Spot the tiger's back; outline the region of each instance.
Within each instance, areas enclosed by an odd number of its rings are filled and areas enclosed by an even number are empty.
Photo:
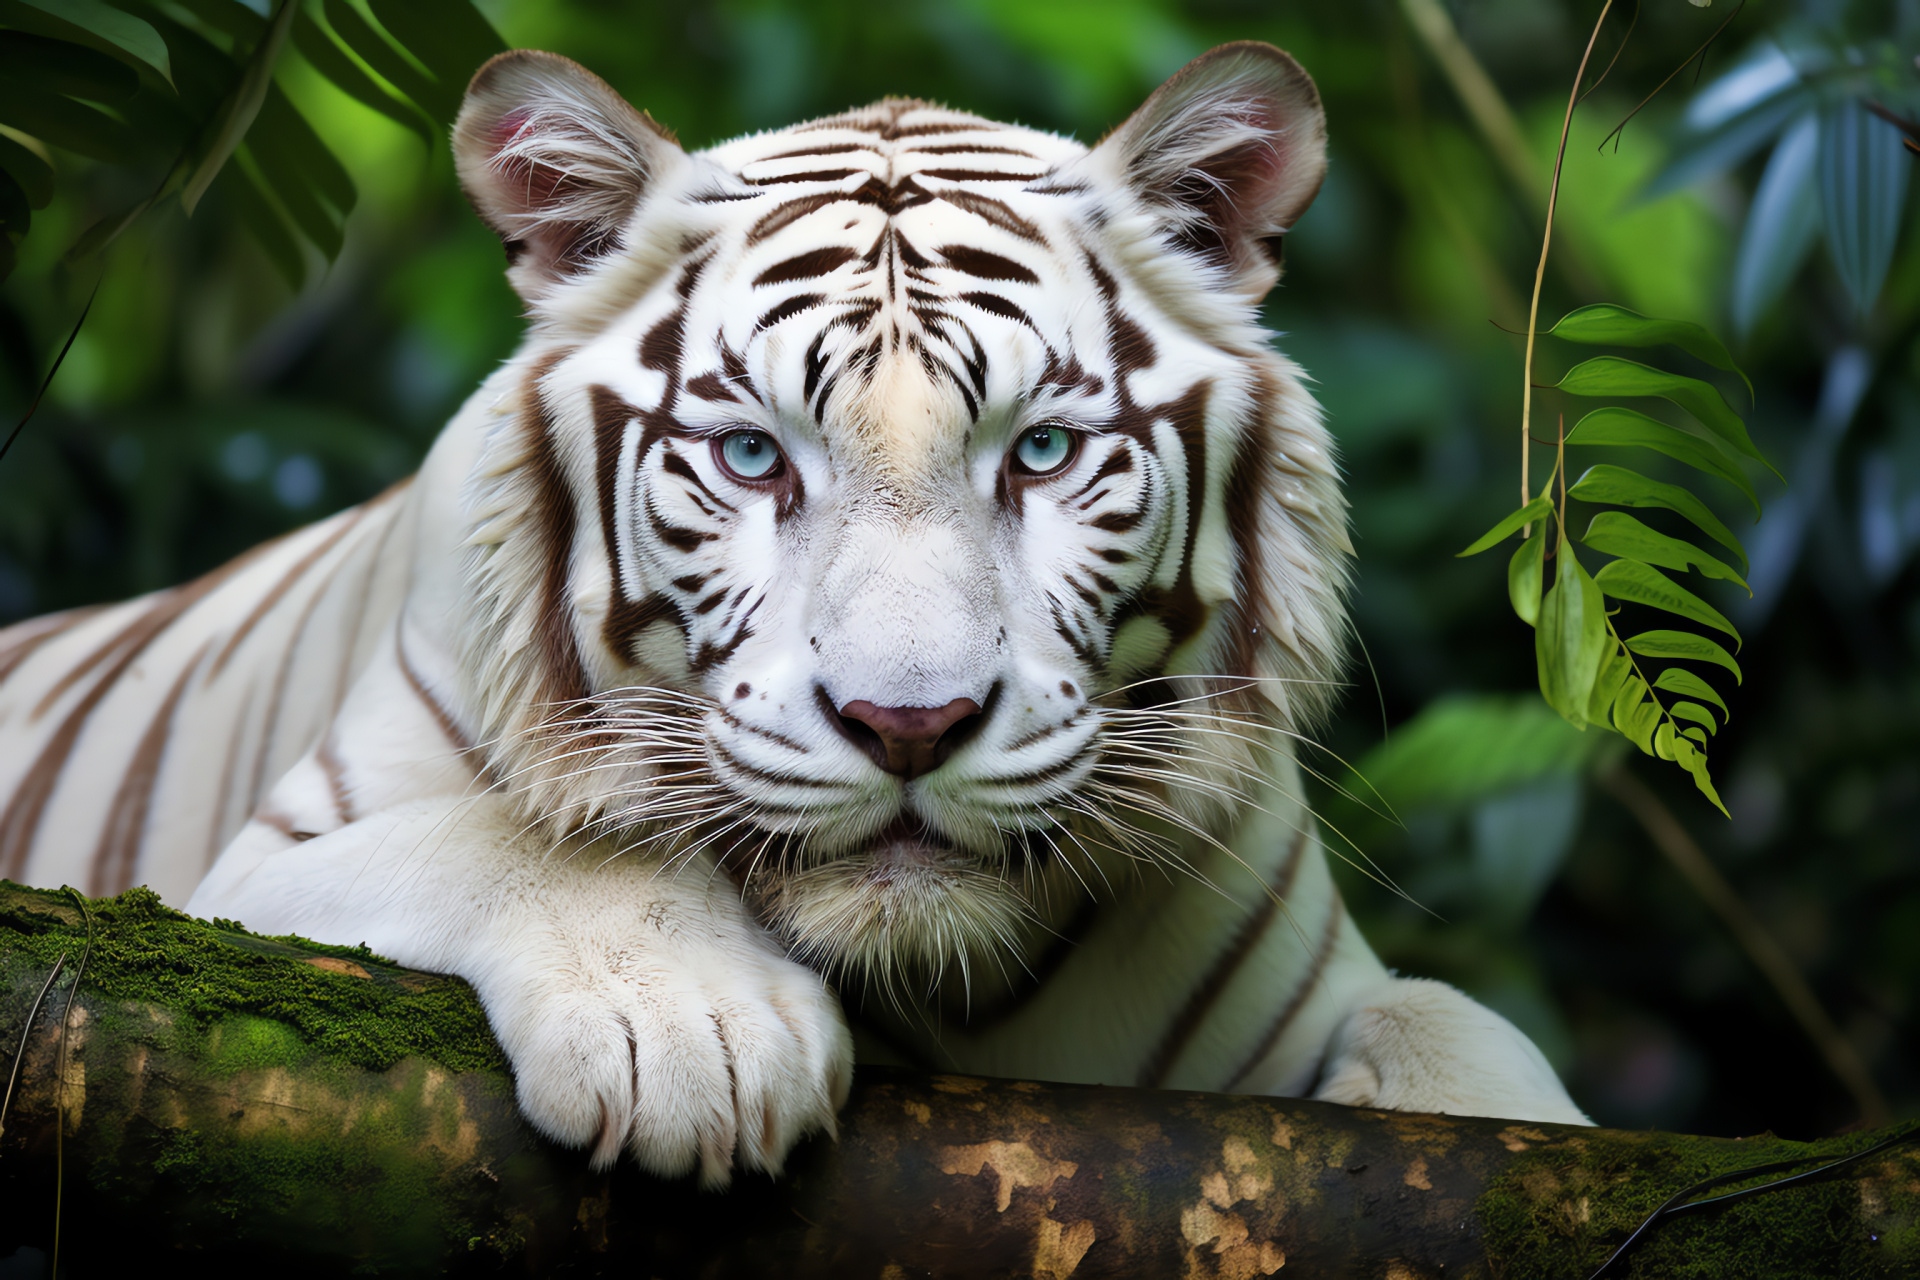
[[[0,877],[44,885],[68,883],[99,896],[142,883],[181,905],[277,780],[320,739],[405,597],[409,574],[408,485],[404,483],[358,506],[259,546],[196,580],[123,603],[36,618],[0,631]]]

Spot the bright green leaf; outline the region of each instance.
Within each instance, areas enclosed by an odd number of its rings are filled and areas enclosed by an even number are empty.
[[[1605,511],[1594,516],[1582,540],[1586,545],[1603,553],[1679,571],[1696,570],[1708,578],[1732,581],[1746,589],[1745,581],[1728,566],[1690,544],[1657,532],[1625,512]]]
[[[1676,346],[1708,364],[1741,377],[1752,395],[1751,383],[1719,339],[1703,326],[1691,322],[1652,318],[1614,304],[1601,303],[1582,307],[1568,313],[1548,331],[1548,335],[1584,344],[1644,347],[1666,344]]]
[[[1714,441],[1673,426],[1631,409],[1612,406],[1597,409],[1584,416],[1567,435],[1567,445],[1607,445],[1649,448],[1730,482],[1748,498],[1757,515],[1761,509],[1756,491],[1737,462]]]
[[[1630,676],[1622,685],[1613,702],[1611,713],[1615,727],[1644,753],[1653,755],[1652,736],[1660,716],[1658,708],[1648,697],[1648,685],[1637,676]]]
[[[1730,714],[1724,701],[1705,681],[1695,674],[1682,668],[1665,668],[1653,683],[1659,689],[1695,697],[1711,703],[1720,710],[1722,717],[1730,721]]]
[[[371,0],[371,10],[393,39],[426,66],[444,88],[461,93],[482,64],[507,47],[502,38],[468,0]]]
[[[1706,726],[1706,732],[1717,732],[1720,723],[1709,709],[1699,703],[1688,701],[1678,701],[1668,708],[1669,714],[1677,718],[1691,720]]]
[[[1675,747],[1676,738],[1673,723],[1663,717],[1656,727],[1654,738],[1654,755],[1663,760],[1672,761],[1676,760]]]
[[[1744,423],[1714,385],[1619,357],[1601,356],[1586,361],[1572,368],[1556,385],[1561,391],[1588,397],[1619,396],[1664,398],[1686,410],[1735,451],[1772,468],[1771,464],[1750,440]]]
[[[1456,558],[1475,555],[1491,547],[1525,526],[1540,521],[1553,510],[1553,502],[1549,496],[1544,495],[1534,499],[1521,508],[1509,514],[1462,552],[1456,553]]]
[[[1594,579],[1604,593],[1612,598],[1665,610],[1733,635],[1738,643],[1739,633],[1726,618],[1700,598],[1680,587],[1654,568],[1628,560],[1615,560],[1602,568]]]
[[[1626,681],[1633,674],[1633,664],[1624,651],[1616,644],[1611,644],[1603,660],[1588,699],[1586,718],[1591,723],[1604,726],[1608,724],[1609,709]]]
[[[1675,511],[1736,555],[1743,573],[1748,561],[1741,543],[1698,498],[1682,487],[1655,481],[1630,470],[1609,464],[1597,464],[1586,471],[1568,492],[1569,496],[1583,501],[1646,508],[1655,507]]]
[[[1589,698],[1609,642],[1604,600],[1592,577],[1581,566],[1563,535],[1557,546],[1555,583],[1543,599],[1536,628],[1536,652],[1540,684],[1545,701],[1570,722],[1583,726]]]
[[[369,75],[343,50],[334,37],[325,31],[305,12],[296,20],[292,41],[297,51],[323,76],[345,94],[416,133],[431,148],[436,135],[423,113],[411,103],[395,95]]]
[[[1546,525],[1544,519],[1529,538],[1525,539],[1511,558],[1508,569],[1508,585],[1510,601],[1516,614],[1530,626],[1536,626],[1543,586],[1543,559]]]
[[[356,9],[341,0],[325,0],[323,11],[327,21],[342,43],[394,89],[417,106],[442,128],[450,127],[457,113],[464,84],[449,88],[438,84],[426,73],[418,68]]]
[[[1692,758],[1683,765],[1696,783],[1697,789],[1725,816],[1731,817],[1712,784],[1708,774],[1705,754],[1696,751],[1692,754]]]
[[[1743,681],[1741,670],[1734,658],[1721,646],[1709,638],[1691,633],[1671,630],[1650,630],[1626,639],[1624,644],[1635,653],[1650,657],[1682,659],[1715,663],[1731,671],[1739,684]]]

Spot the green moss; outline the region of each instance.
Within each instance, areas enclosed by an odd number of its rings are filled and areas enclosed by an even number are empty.
[[[1853,1135],[1812,1145],[1767,1137],[1712,1143],[1657,1134],[1596,1134],[1524,1152],[1488,1184],[1476,1207],[1496,1274],[1538,1280],[1589,1276],[1628,1235],[1675,1193],[1699,1181],[1754,1166],[1813,1155],[1843,1155],[1871,1144],[1878,1135]],[[1878,1235],[1862,1220],[1859,1175],[1871,1172],[1871,1161],[1848,1177],[1812,1182],[1666,1221],[1642,1238],[1616,1275],[1627,1280],[1718,1280],[1731,1276],[1793,1276],[1797,1280],[1908,1274],[1917,1261],[1911,1229]],[[1920,1203],[1919,1187],[1887,1186],[1884,1218],[1910,1224]],[[1718,1189],[1717,1195],[1779,1176],[1775,1173]],[[1808,1259],[1829,1260],[1828,1270],[1807,1271]]]
[[[364,948],[336,947],[245,934],[230,922],[206,923],[172,910],[147,888],[134,888],[114,898],[90,900],[94,936],[84,980],[86,988],[114,1000],[162,1005],[176,1020],[166,1032],[184,1048],[230,1018],[266,1019],[284,1029],[272,1031],[236,1020],[214,1052],[217,1070],[284,1063],[297,1045],[352,1066],[377,1071],[415,1055],[455,1070],[503,1070],[507,1066],[470,987],[456,978],[427,977],[395,967]],[[0,967],[44,973],[62,953],[75,965],[87,941],[87,928],[72,895],[52,894],[0,881]],[[316,957],[337,962],[330,968],[313,964]]]

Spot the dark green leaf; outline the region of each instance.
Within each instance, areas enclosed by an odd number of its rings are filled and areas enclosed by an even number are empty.
[[[479,67],[508,46],[468,0],[371,0],[372,12],[393,39],[426,66],[443,88],[461,94]]]
[[[1749,500],[1758,515],[1760,508],[1756,492],[1737,462],[1715,441],[1661,422],[1635,410],[1607,406],[1588,413],[1567,435],[1567,445],[1637,446],[1653,449],[1699,470],[1716,475],[1738,488]]]
[[[1525,526],[1541,520],[1554,509],[1551,497],[1544,495],[1534,499],[1521,508],[1509,514],[1462,552],[1456,554],[1456,558],[1474,555],[1488,549]]]
[[[343,234],[339,223],[315,195],[298,166],[290,164],[284,154],[255,146],[249,141],[235,155],[244,157],[258,183],[271,193],[292,224],[307,239],[316,245],[330,262],[338,256],[343,243]]]
[[[1632,561],[1616,560],[1604,566],[1594,578],[1601,591],[1613,598],[1664,610],[1717,629],[1739,638],[1737,631],[1728,620],[1704,601],[1679,586],[1656,569]]]
[[[1586,769],[1605,741],[1597,735],[1580,733],[1530,695],[1453,695],[1436,699],[1358,763],[1358,772],[1395,805],[1417,808],[1459,808],[1540,780],[1577,777]]]
[[[100,109],[66,97],[37,91],[33,85],[9,78],[0,78],[0,121],[51,145],[112,164],[129,165],[139,162],[140,155],[136,140],[125,124]]]
[[[10,232],[24,237],[31,227],[31,211],[26,194],[12,177],[0,172],[0,232]]]
[[[270,86],[273,69],[300,8],[300,0],[281,0],[273,22],[248,56],[241,78],[229,93],[208,131],[179,196],[183,207],[190,216],[206,189],[250,130]]]
[[[358,195],[347,171],[277,86],[270,85],[249,137],[263,169],[279,189],[284,189],[297,175],[343,217],[353,209]]]
[[[1602,303],[1582,307],[1568,313],[1548,331],[1548,335],[1583,344],[1645,347],[1666,344],[1676,346],[1714,367],[1737,374],[1747,383],[1751,396],[1751,384],[1720,340],[1704,327],[1691,322],[1650,318],[1619,305]]]
[[[15,29],[77,42],[136,66],[144,66],[169,85],[172,80],[168,46],[150,23],[98,0],[0,0],[0,21]]]
[[[252,49],[267,29],[268,20],[241,0],[174,0],[208,27],[233,39],[238,49]]]
[[[1536,625],[1543,586],[1543,558],[1546,524],[1543,519],[1540,526],[1524,541],[1511,558],[1508,569],[1509,596],[1516,615],[1530,626]]]
[[[1625,512],[1607,511],[1595,515],[1582,539],[1585,544],[1603,553],[1679,571],[1696,570],[1709,578],[1732,581],[1744,588],[1748,585],[1730,567],[1688,543],[1657,532]]]
[[[0,167],[19,184],[32,208],[37,209],[45,208],[51,201],[54,188],[54,176],[51,167],[38,155],[12,138],[0,134]]]
[[[1686,701],[1678,701],[1668,708],[1669,714],[1677,718],[1694,721],[1705,726],[1708,733],[1716,732],[1719,726],[1716,718],[1706,707],[1698,703]],[[1699,740],[1706,741],[1703,733]]]
[[[1684,488],[1652,480],[1630,470],[1609,464],[1598,464],[1588,469],[1569,491],[1569,496],[1587,502],[1671,510],[1683,516],[1735,555],[1744,573],[1748,559],[1739,541],[1700,500]]]
[[[298,244],[267,197],[259,187],[246,165],[232,166],[221,185],[224,197],[266,253],[269,259],[294,290],[299,290],[305,281],[306,265]]]
[[[1821,112],[1819,172],[1821,200],[1828,247],[1840,276],[1859,313],[1867,313],[1877,299],[1890,264],[1900,228],[1911,158],[1907,155],[1899,129],[1869,113],[1861,100],[1850,96],[1826,105]]]
[[[1794,122],[1776,145],[1750,203],[1733,271],[1732,312],[1737,333],[1748,335],[1761,315],[1776,301],[1802,267],[1821,229],[1821,211],[1816,173],[1819,150],[1819,123],[1817,114],[1809,111]]]
[[[1620,396],[1662,397],[1686,410],[1735,451],[1771,467],[1749,438],[1745,425],[1716,387],[1706,382],[1617,357],[1599,356],[1575,366],[1555,385],[1562,391],[1587,397]]]
[[[1584,725],[1589,696],[1609,644],[1604,603],[1600,591],[1577,559],[1564,535],[1558,540],[1555,583],[1542,602],[1536,630],[1536,652],[1540,685],[1547,703],[1573,724]]]
[[[1723,716],[1730,721],[1730,714],[1725,703],[1705,681],[1691,672],[1681,668],[1666,668],[1654,681],[1654,687],[1664,690],[1702,699],[1718,707]]]
[[[1735,675],[1736,683],[1742,682],[1742,673],[1735,659],[1716,642],[1693,633],[1670,630],[1650,630],[1625,639],[1627,647],[1641,656],[1710,662],[1724,667]]]
[[[7,30],[0,32],[0,76],[40,92],[66,95],[114,103],[131,96],[138,90],[139,78],[127,64],[87,47],[54,38]]]
[[[369,75],[340,48],[334,38],[303,12],[296,22],[292,38],[295,47],[320,74],[347,95],[416,133],[431,148],[435,135],[426,118],[411,104],[395,96]]]
[[[457,113],[464,84],[448,91],[415,65],[354,8],[341,0],[325,0],[324,13],[328,24],[350,50],[393,88],[421,109],[440,127],[450,127]]]

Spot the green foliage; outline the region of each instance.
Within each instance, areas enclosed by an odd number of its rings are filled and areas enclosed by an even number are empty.
[[[331,264],[344,248],[344,221],[358,197],[345,167],[276,83],[288,48],[347,95],[430,138],[451,124],[467,80],[480,63],[506,46],[466,0],[383,0],[364,11],[343,0],[282,0],[267,19],[239,0],[127,0],[131,13],[90,0],[0,0],[0,122],[35,143],[58,147],[143,177],[151,192],[99,221],[72,241],[70,260],[96,253],[163,200],[174,196],[190,216],[223,175],[224,208],[248,230],[289,285],[299,288],[307,275],[307,245]],[[18,246],[31,230],[33,210],[46,208],[54,195],[54,170],[34,147],[0,134],[0,279],[12,271]]]
[[[1542,524],[1516,553],[1509,571],[1509,592],[1516,614],[1535,628],[1539,682],[1545,701],[1571,724],[1617,731],[1646,754],[1675,763],[1690,775],[1701,793],[1725,812],[1707,770],[1706,741],[1719,727],[1706,703],[1727,714],[1726,704],[1699,675],[1684,667],[1668,667],[1651,676],[1638,659],[1656,657],[1718,664],[1739,677],[1739,668],[1720,645],[1694,633],[1658,630],[1623,640],[1601,597],[1670,614],[1739,639],[1738,629],[1717,609],[1661,571],[1690,572],[1743,587],[1747,557],[1738,540],[1692,492],[1607,463],[1592,467],[1555,503],[1552,488],[1566,467],[1563,456],[1540,495],[1509,515],[1460,554],[1475,555],[1536,521]],[[1560,390],[1585,397],[1658,397],[1686,411],[1706,432],[1686,429],[1616,405],[1589,412],[1560,446],[1646,447],[1735,483],[1758,507],[1757,498],[1735,455],[1766,463],[1729,401],[1711,383],[1619,357],[1597,356],[1575,366],[1557,384]],[[1578,343],[1639,347],[1673,344],[1713,366],[1744,377],[1720,342],[1699,325],[1645,317],[1621,306],[1586,306],[1566,315],[1548,333]],[[1742,572],[1680,537],[1664,533],[1619,510],[1593,515],[1579,541],[1587,548],[1613,558],[1590,577],[1569,542],[1568,498],[1584,503],[1670,510],[1734,554]],[[1551,516],[1557,528],[1554,584],[1540,598],[1546,520]],[[1699,700],[1661,698],[1670,692]]]

